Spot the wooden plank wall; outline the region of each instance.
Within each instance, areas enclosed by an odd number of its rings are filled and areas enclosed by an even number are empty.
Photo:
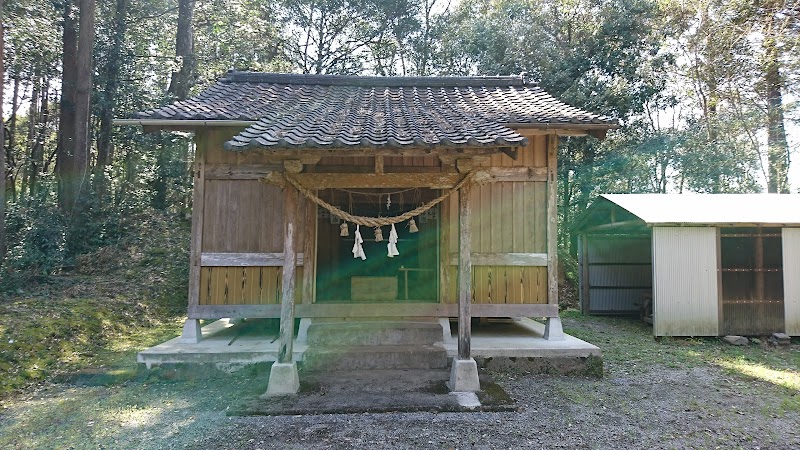
[[[254,180],[209,179],[204,181],[201,252],[210,253],[282,253],[282,196],[279,188]],[[543,181],[498,181],[476,186],[472,193],[472,247],[474,253],[526,253],[545,254],[547,250],[547,183]],[[281,267],[202,267],[200,271],[199,305],[275,304],[279,301]],[[547,268],[543,266],[492,266],[474,266],[473,273],[474,302],[480,304],[547,304]],[[256,165],[265,163],[263,155],[258,152],[230,152],[222,150],[222,144],[239,130],[220,129],[207,131],[198,137],[199,160],[208,165]],[[547,136],[529,136],[530,144],[519,152],[518,160],[514,160],[503,154],[494,155],[481,166],[513,168],[525,167],[545,169],[547,165]],[[442,263],[448,260],[448,255],[457,254],[458,229],[457,225],[458,203],[455,197],[442,203]],[[384,157],[383,164],[386,172],[439,171],[442,164],[436,156]],[[323,157],[316,166],[374,166],[375,160],[371,157]],[[455,304],[455,266],[448,266],[442,272],[441,302]],[[304,220],[299,222],[297,251],[302,252],[305,247]],[[306,202],[301,202],[299,217],[305,217]],[[302,296],[302,282],[297,287],[298,299]]]
[[[282,285],[282,267],[229,267],[221,266],[219,267],[202,267],[200,279],[200,304],[205,305],[275,304],[279,304]],[[295,301],[300,304],[302,297],[302,283],[298,283],[295,290]],[[302,279],[303,267],[297,267],[297,278]]]
[[[283,196],[279,187],[256,180],[206,179],[204,185],[201,253],[283,253]],[[280,299],[282,267],[278,266],[222,267],[200,267],[199,305],[278,304]],[[256,152],[239,153],[224,151],[221,144],[234,135],[233,131],[222,129],[198,133],[198,149],[205,164],[258,164],[263,156]],[[304,220],[298,220],[296,251],[302,253],[305,243]],[[296,290],[296,301],[300,303],[302,296],[302,283],[298,282]],[[300,202],[298,218],[304,218],[307,202]],[[298,267],[297,278],[302,281],[302,268]]]
[[[474,187],[471,198],[473,207],[472,222],[472,253],[547,253],[547,181],[498,181]],[[473,266],[473,303],[484,304],[547,304],[547,267],[498,266]],[[482,167],[522,167],[547,168],[547,135],[529,137],[529,145],[520,151],[516,161],[504,154],[493,155]],[[458,251],[458,230],[457,225],[458,203],[455,197],[443,202],[442,209],[448,220],[449,234],[448,252],[452,254]],[[456,281],[455,267],[451,265],[449,281],[450,289],[442,300],[446,303],[456,303],[454,294]]]

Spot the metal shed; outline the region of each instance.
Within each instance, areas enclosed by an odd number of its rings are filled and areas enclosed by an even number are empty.
[[[606,194],[600,196],[577,221],[573,231],[578,236],[578,251],[581,310],[589,314],[621,314],[640,313],[652,306],[653,333],[657,336],[711,336],[731,334],[760,335],[781,331],[794,336],[800,335],[800,195],[762,194]]]

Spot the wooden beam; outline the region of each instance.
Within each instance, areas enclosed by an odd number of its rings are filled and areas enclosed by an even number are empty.
[[[204,267],[282,267],[284,264],[284,253],[202,253],[200,259],[200,265]],[[304,266],[304,253],[296,253],[296,266]]]
[[[375,168],[372,166],[324,165],[317,165],[314,171],[316,173],[366,173],[375,173]],[[384,163],[384,168],[382,173],[437,173],[446,171],[437,166],[389,166]],[[449,171],[455,174],[455,169]]]
[[[297,174],[303,171],[303,164],[301,160],[297,159],[288,159],[283,161],[284,170],[288,173]]]
[[[292,355],[294,335],[294,302],[296,274],[295,236],[297,220],[297,213],[298,191],[292,186],[287,186],[284,190],[284,199],[283,216],[284,260],[282,274],[282,283],[279,336],[280,340],[278,358],[278,363],[291,363]]]
[[[558,223],[557,220],[557,159],[558,137],[552,135],[548,137],[548,146],[547,151],[548,161],[547,168],[548,172],[547,189],[547,247],[548,263],[547,267],[548,275],[548,303],[558,305],[558,282],[557,269],[558,265],[557,254]]]
[[[195,165],[193,173],[192,225],[191,230],[190,257],[190,265],[188,299],[188,304],[190,308],[195,305],[199,305],[200,287],[202,242],[204,205],[204,197],[205,178],[204,173],[205,169],[203,160],[205,153],[202,146],[198,146]]]
[[[458,280],[458,359],[463,360],[470,359],[471,347],[471,319],[470,308],[472,301],[472,290],[471,281],[472,275],[471,252],[471,184],[467,183],[459,189],[459,257]]]
[[[328,303],[302,304],[295,305],[295,316],[299,318],[372,318],[395,317],[459,317],[459,304],[425,303],[360,303]],[[195,319],[213,319],[225,317],[238,318],[280,318],[281,305],[249,305],[194,305],[189,311],[188,317]],[[558,305],[540,304],[473,304],[471,310],[471,317],[558,317]]]
[[[348,188],[352,189],[363,188],[402,188],[425,187],[435,189],[445,189],[452,188],[461,180],[462,176],[458,174],[448,173],[388,173],[380,174],[372,173],[354,174],[332,173],[302,173],[293,176],[301,185],[309,189]]]
[[[380,174],[384,173],[384,157],[382,156],[376,156],[374,159],[374,171],[376,174]]]
[[[533,137],[546,135],[547,136],[564,136],[579,137],[588,135],[589,130],[575,129],[576,130],[558,129],[515,129],[516,132],[525,137]]]
[[[205,167],[205,179],[224,180],[257,180],[265,177],[268,173],[281,171],[281,166],[273,164],[267,165],[253,165],[207,164]]]
[[[509,266],[532,267],[543,267],[548,265],[548,259],[547,254],[543,253],[483,253],[473,252],[471,255],[471,266]],[[454,253],[450,255],[449,265],[458,265],[458,254]]]
[[[502,147],[500,149],[502,153],[510,157],[511,159],[516,161],[518,157],[518,147]]]
[[[310,304],[314,302],[315,296],[314,288],[316,268],[316,259],[315,255],[316,249],[317,225],[317,205],[308,199],[305,206],[304,233],[304,250],[302,257],[298,254],[298,259],[303,261],[302,300],[302,304]],[[308,264],[304,256],[308,255]],[[300,265],[300,260],[297,264]]]
[[[528,182],[547,182],[547,168],[525,167],[489,167],[481,170],[486,172],[490,176],[486,181],[493,182],[491,181]]]
[[[455,165],[457,170],[459,174],[465,174],[469,172],[473,169],[474,165],[472,158],[460,158],[455,161]]]

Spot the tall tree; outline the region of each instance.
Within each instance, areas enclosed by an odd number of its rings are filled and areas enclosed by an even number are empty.
[[[173,71],[168,91],[171,95],[180,100],[185,99],[189,96],[190,90],[194,83],[196,61],[194,51],[193,21],[195,0],[178,0],[178,18],[175,45],[175,54],[178,60],[179,66],[178,70]]]
[[[287,30],[286,58],[303,73],[326,74],[357,74],[367,70],[386,73],[395,70],[392,66],[398,54],[398,40],[403,41],[410,34],[417,5],[407,0],[284,0],[283,7],[288,25]]]
[[[5,131],[5,122],[3,114],[5,75],[4,61],[4,49],[5,45],[4,38],[5,21],[4,18],[5,12],[4,5],[4,1],[0,0],[0,148],[0,178],[0,267],[5,260],[7,245],[6,241],[5,220],[6,190]]]
[[[118,91],[119,80],[121,75],[122,54],[127,24],[128,0],[116,0],[116,8],[113,26],[111,45],[105,63],[103,74],[104,87],[100,107],[100,121],[97,139],[97,160],[94,177],[95,186],[98,196],[102,198],[105,194],[105,167],[111,163],[113,156],[113,149],[112,130],[115,103]]]
[[[75,6],[71,0],[66,0],[63,5],[64,9],[62,13],[62,93],[60,103],[58,148],[56,166],[58,178],[58,199],[60,209],[65,212],[70,210],[74,207],[77,196],[74,156],[76,152],[75,139],[76,117],[76,96],[78,73],[77,53],[78,49],[78,35]]]

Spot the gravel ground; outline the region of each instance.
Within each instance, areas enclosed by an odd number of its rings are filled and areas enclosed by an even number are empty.
[[[265,375],[244,375],[217,380],[163,381],[129,381],[119,385],[103,386],[52,385],[5,402],[0,417],[0,448],[228,448],[232,449],[305,448],[714,448],[780,449],[800,448],[800,345],[778,348],[752,346],[741,349],[721,344],[718,339],[653,341],[646,327],[631,320],[572,317],[564,319],[568,332],[600,345],[605,353],[606,375],[602,380],[512,373],[493,373],[494,379],[519,403],[519,412],[487,413],[401,413],[263,417],[225,417],[225,407],[235,399],[265,391]]]

